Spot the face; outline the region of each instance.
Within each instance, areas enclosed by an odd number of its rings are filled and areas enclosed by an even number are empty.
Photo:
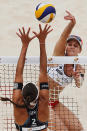
[[[79,44],[76,40],[71,40],[67,43],[66,48],[66,52],[67,56],[79,56],[77,55],[81,52],[81,48]]]

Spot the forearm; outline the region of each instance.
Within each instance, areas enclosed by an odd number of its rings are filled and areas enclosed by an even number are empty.
[[[44,43],[40,43],[40,77],[39,80],[40,80],[40,99],[42,99],[43,103],[44,101],[48,101],[48,98],[49,98],[49,90],[48,89],[50,89],[48,88],[48,79],[47,79],[47,56],[46,57],[45,42]],[[44,83],[42,84],[42,83]],[[45,88],[44,87],[45,87]],[[43,89],[44,88],[44,89]]]
[[[49,30],[51,26],[48,26],[47,23],[42,31],[42,28],[40,23],[39,26],[40,32],[37,34],[35,31],[34,33],[38,39],[39,40],[40,50],[40,69],[39,80],[40,84],[42,82],[48,82],[47,77],[47,59],[45,47],[45,41],[48,34],[48,32],[49,34],[52,30],[53,29]]]
[[[42,82],[48,82],[47,73],[47,59],[45,47],[45,44],[40,44],[40,69],[39,80],[40,84]]]
[[[41,43],[40,46],[40,71],[44,73],[47,73],[47,59],[45,47],[45,44]],[[45,42],[44,41],[44,43],[45,43]]]
[[[65,53],[65,51],[67,39],[71,32],[75,24],[76,23],[70,22],[65,28],[63,32],[60,37],[60,38],[57,42],[53,52],[53,56],[63,56]]]
[[[22,46],[21,52],[19,58],[16,69],[16,74],[15,81],[17,82],[22,82],[23,81],[22,74],[23,76],[23,71],[24,67],[26,54],[27,50],[27,47]],[[20,80],[21,80],[22,81],[20,81]]]
[[[63,36],[66,40],[67,38],[70,34],[72,30],[75,25],[76,24],[71,21],[66,27],[61,35],[62,38]]]

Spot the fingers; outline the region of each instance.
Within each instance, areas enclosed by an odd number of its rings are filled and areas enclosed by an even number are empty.
[[[27,36],[28,35],[30,31],[30,26],[27,32]]]
[[[23,34],[20,28],[19,29],[19,33],[16,32],[17,35],[21,38],[22,35],[25,34],[24,26],[23,28],[22,26]]]
[[[44,32],[45,30],[48,31],[51,26],[47,26],[49,25],[47,23],[44,28]]]
[[[69,16],[70,15],[72,14],[70,12],[66,10],[66,12]]]
[[[19,27],[19,31],[22,36],[22,34],[21,29]]]
[[[46,27],[48,28],[46,30],[47,31],[47,34],[54,30],[53,29],[49,30],[52,27],[47,25]],[[48,26],[48,27],[47,26]]]
[[[36,35],[32,37],[31,36],[31,40],[35,38],[36,36]]]
[[[27,35],[28,37],[30,30],[30,26],[27,32],[26,34],[25,31],[24,27],[23,26],[21,30],[19,27],[19,33],[16,32],[16,33],[20,38],[24,35]]]
[[[51,27],[52,26],[48,26],[46,30],[48,31]]]
[[[76,24],[76,22],[75,18],[70,12],[66,10],[67,15],[65,16],[64,17],[65,20],[71,20],[74,25]]]
[[[49,27],[47,23],[42,31],[42,28],[40,23],[39,26],[40,32],[44,31],[48,31],[51,26],[50,25]]]
[[[64,17],[65,19],[69,19],[72,18],[73,20],[74,17],[70,12],[66,10],[66,13],[69,14]]]
[[[54,29],[48,30],[52,27],[47,25],[49,24],[46,24],[44,30],[45,32],[46,30],[47,34],[51,32],[51,31]]]
[[[37,33],[33,31],[33,32],[35,35],[35,36],[39,35]]]
[[[53,29],[52,30],[48,31],[51,28],[51,26],[48,26],[48,24],[45,25],[44,29],[42,30],[41,24],[39,24],[39,29],[40,29],[40,32],[47,32],[48,33],[51,32]],[[33,32],[37,36],[38,34],[36,32]],[[48,31],[48,32],[47,31]]]
[[[68,20],[72,20],[74,18],[70,16],[65,16],[64,19]]]
[[[50,25],[47,29],[47,33],[51,33],[49,32],[53,31],[53,29],[49,30],[51,27]]]
[[[37,33],[33,31],[33,34],[36,35],[32,37],[31,40],[38,36],[38,34]]]
[[[19,33],[17,33],[18,37],[20,32],[20,34],[21,36],[27,34],[29,34],[30,30],[30,27],[27,32],[26,34],[25,31],[24,27],[22,27],[22,29],[19,28]]]
[[[21,38],[21,35],[20,34],[16,32],[16,34],[19,35],[17,36]]]
[[[40,25],[39,23],[39,28],[40,32],[38,33],[34,31],[33,32],[34,36],[30,38],[29,36],[30,30],[30,26],[28,29],[26,34],[25,30],[23,26],[21,30],[19,27],[19,34],[17,31],[16,33],[18,36],[19,37],[22,39],[26,38],[30,40],[34,39],[36,36],[38,38],[43,37],[43,34],[45,39],[47,35],[47,34],[51,32],[53,29],[49,30],[51,27],[50,25],[49,27],[47,23],[42,31],[41,23]]]
[[[49,33],[54,30],[52,28],[51,30],[46,33]]]
[[[25,34],[25,30],[23,26],[22,28],[24,36]]]
[[[45,31],[48,25],[47,23],[44,28]]]
[[[39,27],[41,33],[42,31],[41,24],[39,24]]]

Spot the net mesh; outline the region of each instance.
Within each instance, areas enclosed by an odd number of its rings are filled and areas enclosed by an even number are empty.
[[[79,131],[81,124],[78,119],[79,119],[79,109],[78,102],[76,98],[72,98],[70,94],[70,97],[69,95],[69,90],[71,91],[71,89],[69,89],[66,96],[65,94],[61,93],[60,97],[59,95],[58,95],[60,91],[60,88],[55,86],[55,82],[54,84],[55,88],[53,90],[52,88],[50,89],[49,98],[49,102],[51,102],[51,103],[55,101],[58,102],[57,106],[54,108],[53,109],[51,105],[49,105],[50,112],[49,119],[49,130],[54,131],[67,131],[67,129],[71,129],[71,128],[75,131]],[[14,78],[15,76],[16,66],[18,58],[13,57],[11,58],[7,58],[3,57],[1,58],[0,59],[0,96],[4,97],[8,97],[11,99],[12,99],[13,87]],[[13,105],[9,102],[4,102],[0,101],[0,131],[16,131],[15,124],[14,124]],[[38,80],[39,72],[39,57],[37,58],[27,58],[26,61],[24,69],[23,77],[24,79],[24,85],[29,82],[34,82],[32,83],[37,84]],[[78,60],[78,58],[70,58],[70,59],[66,61],[66,58],[62,59],[62,61],[61,62],[61,58],[53,58],[52,60],[48,60],[48,64],[53,66],[59,63],[64,64],[68,64],[72,63],[76,64],[81,63],[81,64],[87,71],[87,67],[86,65],[87,63],[85,59],[81,58]],[[75,88],[75,82],[73,79],[70,84],[69,82],[69,87]],[[51,85],[53,81],[50,81],[50,78],[49,81],[50,85]],[[73,129],[72,127],[73,125]],[[80,60],[81,59],[81,62]],[[54,71],[53,72],[54,74]],[[55,78],[55,75],[54,76]]]

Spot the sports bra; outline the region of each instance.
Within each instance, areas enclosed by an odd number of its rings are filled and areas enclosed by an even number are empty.
[[[33,131],[40,131],[47,128],[48,126],[48,122],[42,122],[38,120],[38,101],[34,108],[30,109],[32,108],[28,108],[27,111],[29,115],[29,118],[25,121],[24,125],[21,126],[15,123],[16,127],[16,129],[18,129],[20,131],[30,131],[28,130]]]
[[[51,66],[47,67],[47,69],[48,75],[56,82],[61,86],[64,87],[68,85],[68,84],[72,82],[73,78],[74,77],[68,77],[64,72],[64,66],[65,65],[61,64],[55,67],[49,67]],[[74,66],[74,71],[75,69],[75,64]]]

